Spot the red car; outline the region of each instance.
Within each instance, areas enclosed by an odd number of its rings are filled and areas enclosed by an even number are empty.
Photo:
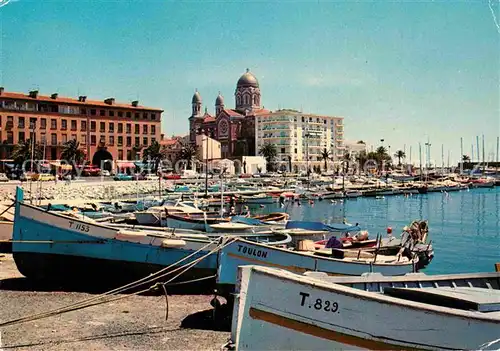
[[[164,173],[163,178],[169,180],[174,180],[181,179],[181,176],[178,174],[165,174]]]
[[[93,166],[85,166],[82,171],[82,175],[85,176],[99,176],[101,171],[100,168]]]

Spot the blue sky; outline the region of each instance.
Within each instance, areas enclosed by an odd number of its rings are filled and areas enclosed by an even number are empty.
[[[163,131],[169,135],[187,132],[191,97],[197,87],[210,113],[219,90],[224,96],[228,107],[234,106],[234,91],[237,80],[247,67],[259,78],[264,106],[269,109],[286,108],[302,109],[306,112],[341,116],[345,117],[346,140],[364,140],[377,146],[383,138],[392,152],[406,145],[407,154],[411,145],[413,161],[418,160],[418,143],[430,140],[432,157],[441,163],[441,143],[445,149],[445,162],[450,149],[452,162],[458,159],[460,151],[460,136],[464,138],[464,153],[469,154],[476,135],[486,135],[486,155],[496,152],[496,139],[500,132],[500,33],[493,16],[499,17],[499,0],[476,2],[388,2],[280,1],[259,2],[219,1],[215,2],[187,1],[42,1],[16,0],[0,8],[1,38],[0,84],[10,91],[28,91],[35,88],[46,94],[57,92],[66,96],[86,95],[92,98],[114,97],[120,101],[140,100],[142,104],[165,109]]]

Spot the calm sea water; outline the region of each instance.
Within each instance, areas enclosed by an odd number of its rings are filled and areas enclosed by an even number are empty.
[[[425,219],[429,221],[429,238],[432,242],[435,253],[434,259],[424,271],[429,274],[457,273],[466,272],[490,272],[494,270],[494,262],[500,262],[500,187],[489,189],[475,189],[468,191],[445,193],[432,193],[407,197],[401,196],[388,196],[383,199],[369,198],[350,199],[335,203],[327,200],[310,205],[303,201],[301,206],[290,204],[281,210],[277,205],[269,205],[256,211],[273,212],[286,209],[293,220],[303,220],[322,221],[326,223],[339,223],[345,218],[351,223],[359,223],[361,227],[368,230],[372,239],[379,233],[386,235],[386,227],[392,227],[395,234],[399,235],[401,229],[415,219]]]

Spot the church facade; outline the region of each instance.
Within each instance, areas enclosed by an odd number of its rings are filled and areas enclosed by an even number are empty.
[[[245,73],[239,78],[234,95],[235,101],[235,108],[226,108],[223,96],[219,93],[215,100],[215,114],[211,115],[207,110],[202,111],[202,96],[197,90],[192,97],[192,112],[189,118],[190,136],[190,142],[195,145],[197,135],[203,134],[221,142],[221,158],[236,158],[251,155],[256,155],[255,142],[255,120],[256,116],[268,114],[271,112],[261,107],[261,93],[258,81],[254,75],[247,69]]]

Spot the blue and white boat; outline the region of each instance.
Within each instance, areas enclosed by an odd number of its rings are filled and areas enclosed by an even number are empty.
[[[176,235],[172,233],[115,228],[97,223],[94,221],[71,217],[67,214],[48,211],[28,204],[23,201],[23,191],[18,187],[16,194],[16,207],[14,223],[12,252],[18,269],[24,276],[35,279],[66,280],[89,280],[93,282],[104,282],[114,279],[130,282],[147,276],[175,263],[189,255],[195,254],[184,263],[201,258],[217,246],[217,241],[202,235]],[[201,260],[180,278],[185,279],[192,279],[210,276],[215,273],[217,265],[217,255],[214,253]]]
[[[223,295],[228,297],[227,293],[231,293],[237,279],[237,271],[239,266],[248,265],[257,265],[278,268],[297,273],[303,273],[309,271],[325,272],[329,275],[344,275],[355,276],[370,272],[380,273],[386,276],[398,276],[415,271],[418,263],[418,255],[413,260],[401,255],[387,256],[361,252],[342,251],[343,258],[337,258],[333,257],[334,252],[330,250],[314,251],[293,251],[289,249],[271,246],[236,238],[229,244],[220,250],[217,282]]]

